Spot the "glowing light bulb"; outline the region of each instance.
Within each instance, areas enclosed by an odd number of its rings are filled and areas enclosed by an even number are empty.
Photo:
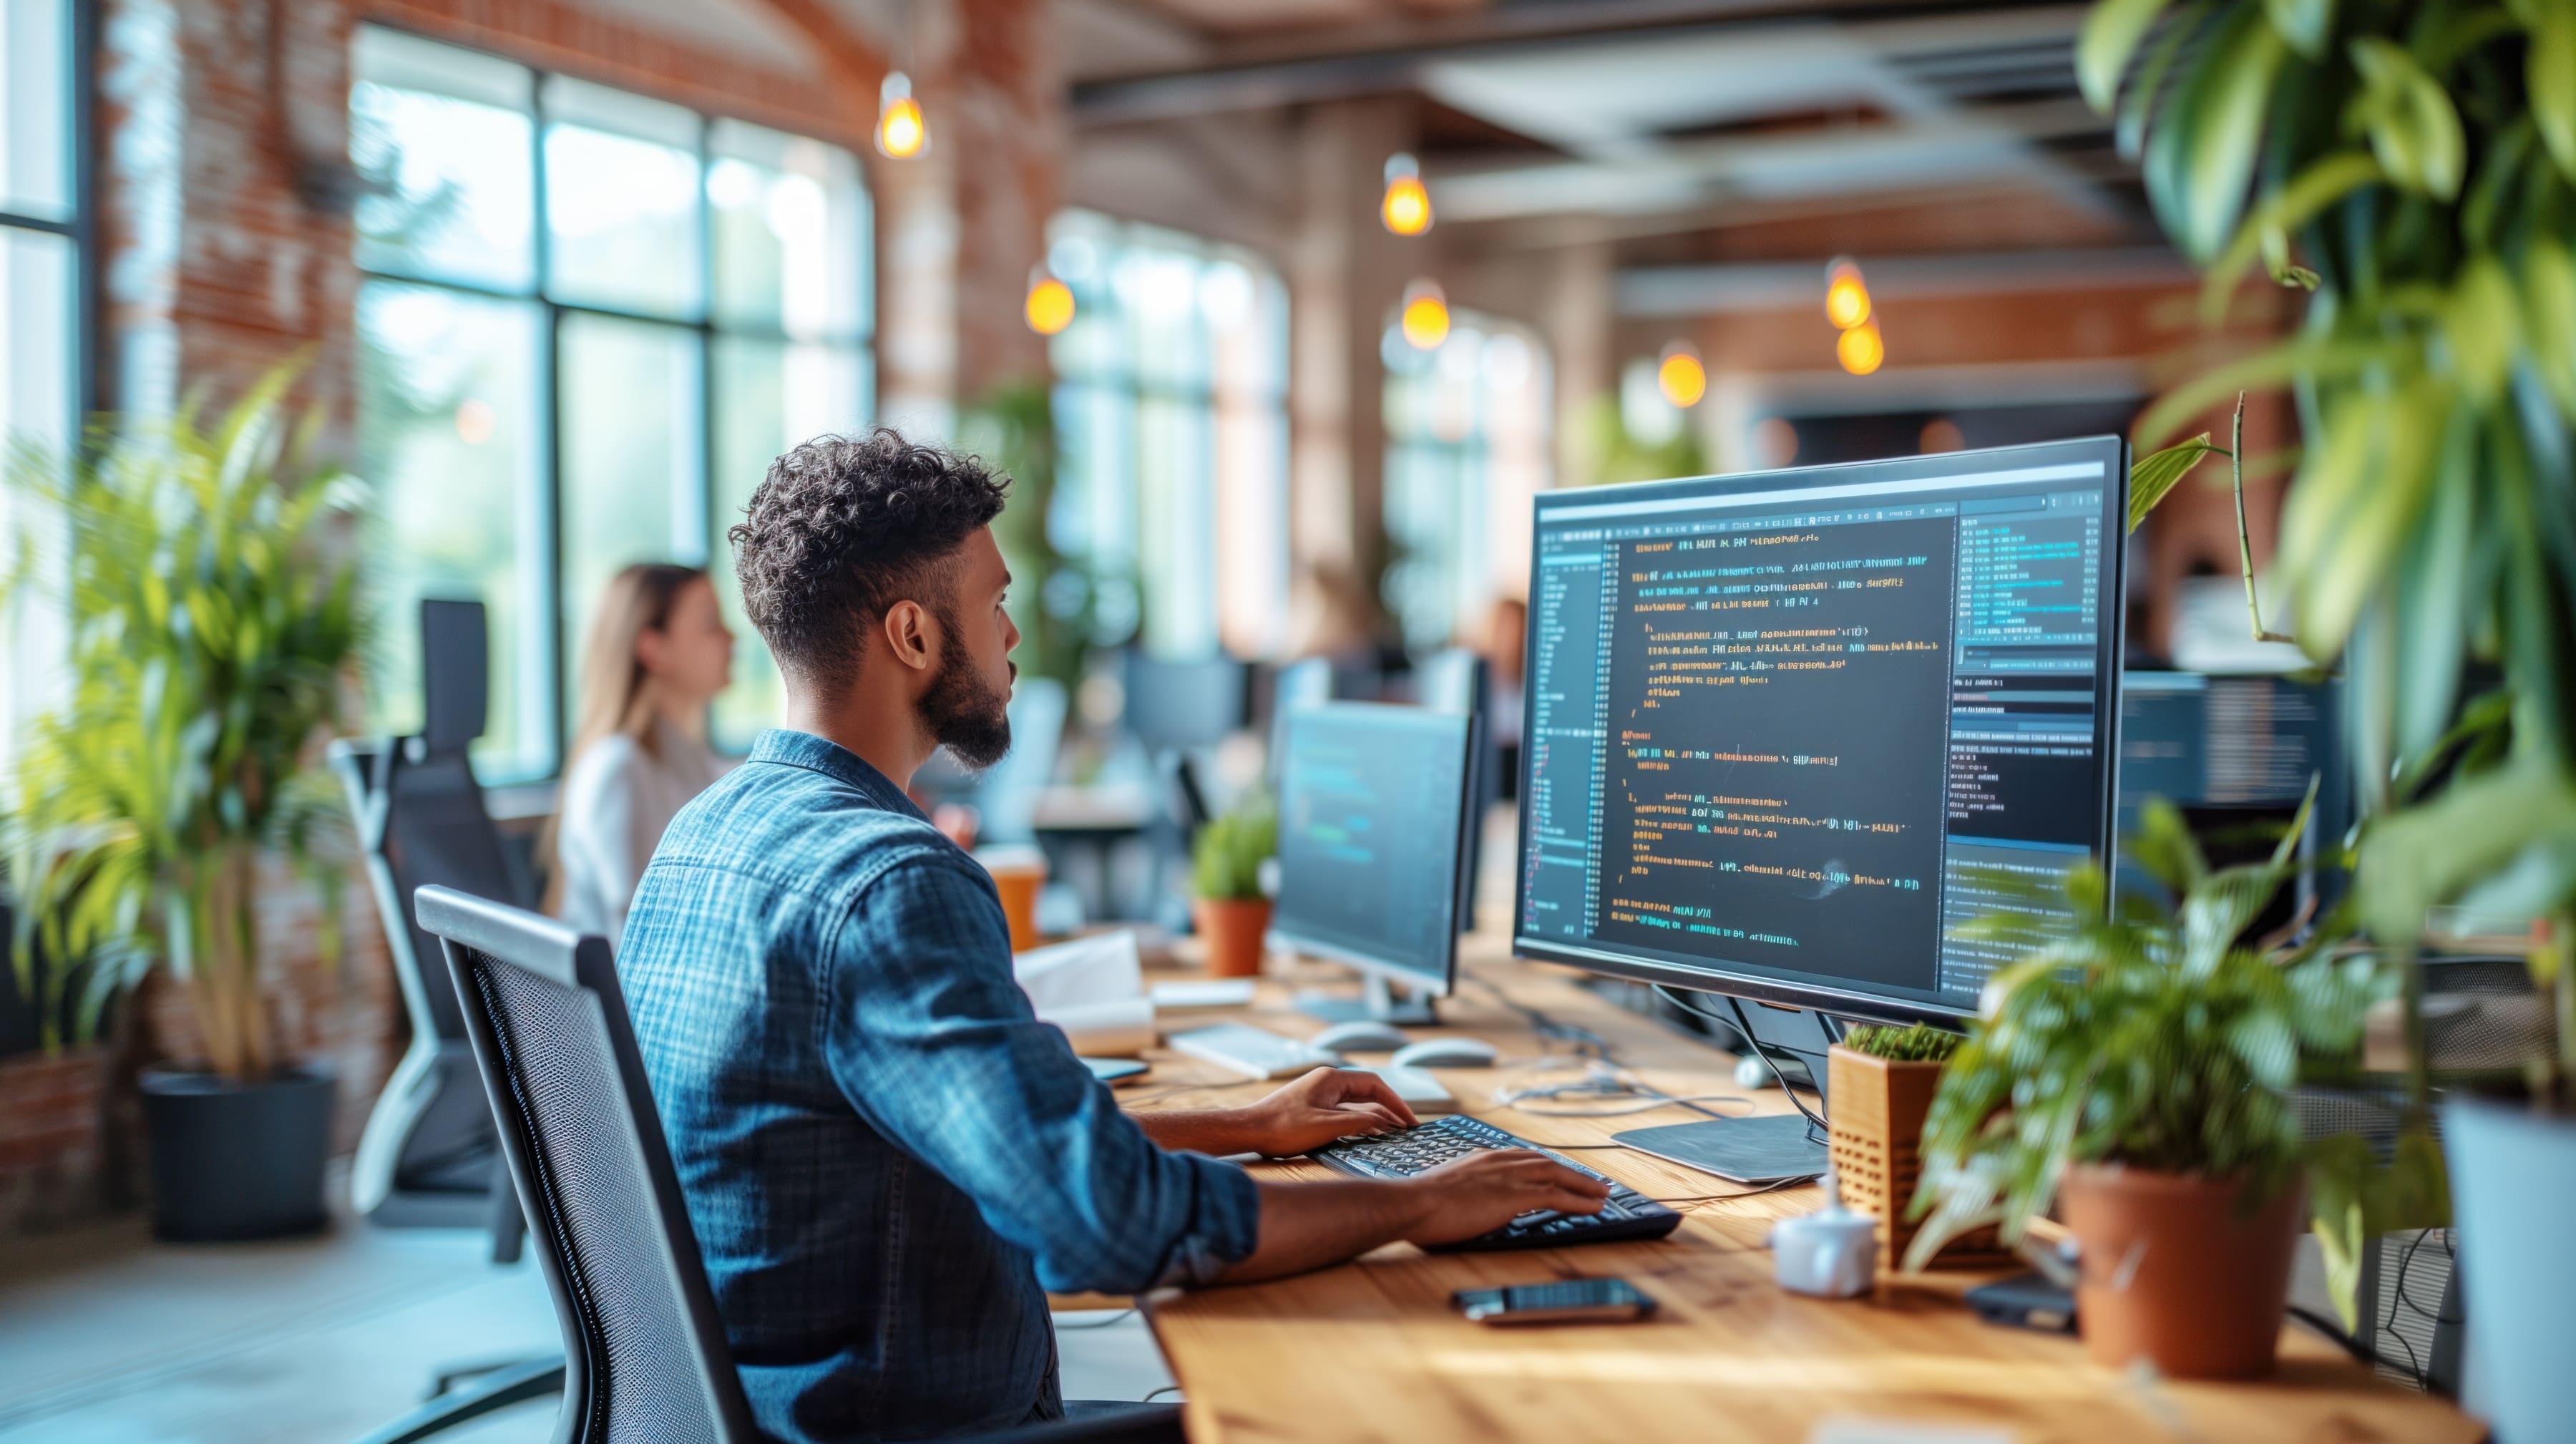
[[[1836,346],[1837,359],[1845,371],[1856,376],[1867,376],[1879,369],[1885,357],[1883,339],[1874,323],[1865,322],[1842,331]]]
[[[1857,268],[1851,267],[1839,271],[1829,280],[1825,303],[1827,317],[1837,328],[1847,330],[1867,322],[1872,312],[1871,298]]]
[[[1063,282],[1040,269],[1034,276],[1024,304],[1024,316],[1029,327],[1040,336],[1054,336],[1067,328],[1076,315],[1076,300],[1070,288]]]
[[[1400,236],[1417,236],[1427,231],[1434,222],[1430,199],[1420,176],[1418,163],[1409,153],[1397,153],[1389,158],[1385,167],[1385,190],[1381,207],[1382,222],[1389,231]]]
[[[1695,405],[1706,393],[1707,379],[1705,366],[1694,350],[1685,343],[1675,342],[1665,348],[1657,370],[1658,386],[1665,399],[1675,407],[1686,409]]]
[[[904,73],[897,71],[886,76],[881,89],[881,108],[875,135],[876,148],[889,158],[908,159],[921,153],[927,142],[926,126],[920,105],[912,96],[911,82]]]
[[[1400,318],[1401,331],[1406,341],[1417,350],[1431,350],[1439,346],[1449,333],[1451,320],[1445,297],[1435,281],[1418,280],[1407,287]]]

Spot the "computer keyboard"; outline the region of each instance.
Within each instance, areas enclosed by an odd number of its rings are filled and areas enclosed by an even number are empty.
[[[1519,1216],[1500,1229],[1434,1250],[1451,1251],[1551,1248],[1585,1243],[1661,1239],[1680,1224],[1680,1214],[1585,1166],[1479,1120],[1452,1114],[1397,1133],[1342,1140],[1311,1153],[1315,1160],[1344,1174],[1371,1179],[1402,1179],[1483,1150],[1526,1149],[1536,1151],[1573,1170],[1611,1184],[1611,1195],[1598,1215],[1567,1214],[1547,1209]]]
[[[1174,1051],[1242,1074],[1258,1081],[1302,1074],[1314,1068],[1336,1066],[1340,1058],[1300,1040],[1245,1024],[1225,1023],[1169,1036],[1168,1043]]]

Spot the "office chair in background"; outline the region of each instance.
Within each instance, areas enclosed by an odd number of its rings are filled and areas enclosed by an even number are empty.
[[[538,1254],[565,1338],[560,1444],[754,1444],[760,1437],[740,1385],[673,1167],[605,938],[578,935],[555,920],[445,888],[427,887],[417,894],[417,921],[441,941],[510,1171],[530,1207]],[[1026,1444],[1179,1444],[1176,1415],[1155,1412],[1073,1420],[990,1436]],[[372,1437],[367,1444],[409,1444],[540,1390],[495,1403],[468,1400],[431,1408]]]
[[[431,936],[414,925],[403,899],[427,883],[514,903],[533,900],[529,882],[514,870],[471,767],[467,749],[486,727],[487,643],[484,607],[477,601],[425,600],[421,605],[424,725],[418,736],[333,744],[329,758],[347,790],[411,1029],[411,1040],[366,1123],[351,1175],[353,1205],[373,1222],[387,1226],[491,1226],[496,1262],[516,1260],[525,1222],[498,1154],[489,1108],[476,1078],[460,1006]]]
[[[1213,817],[1206,784],[1214,752],[1230,735],[1247,725],[1252,676],[1246,664],[1226,656],[1185,662],[1155,658],[1137,647],[1124,654],[1122,670],[1126,725],[1150,756],[1162,800],[1161,812],[1147,832],[1155,857],[1150,898],[1157,920],[1177,933],[1190,930],[1190,912],[1184,889],[1176,890],[1168,882],[1175,870],[1186,876],[1195,833]]]

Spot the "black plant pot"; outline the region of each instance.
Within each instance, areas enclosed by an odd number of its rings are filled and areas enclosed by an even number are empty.
[[[287,1069],[258,1084],[237,1087],[209,1073],[155,1070],[142,1076],[141,1091],[150,1152],[154,1235],[166,1241],[232,1241],[272,1238],[320,1231],[328,1221],[323,1189],[334,1097],[334,1079],[310,1069]]]

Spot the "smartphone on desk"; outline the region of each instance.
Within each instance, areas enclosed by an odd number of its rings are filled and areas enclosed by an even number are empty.
[[[1584,1278],[1529,1285],[1457,1291],[1452,1301],[1469,1320],[1497,1327],[1540,1324],[1637,1321],[1650,1317],[1656,1309],[1655,1301],[1621,1278]]]

